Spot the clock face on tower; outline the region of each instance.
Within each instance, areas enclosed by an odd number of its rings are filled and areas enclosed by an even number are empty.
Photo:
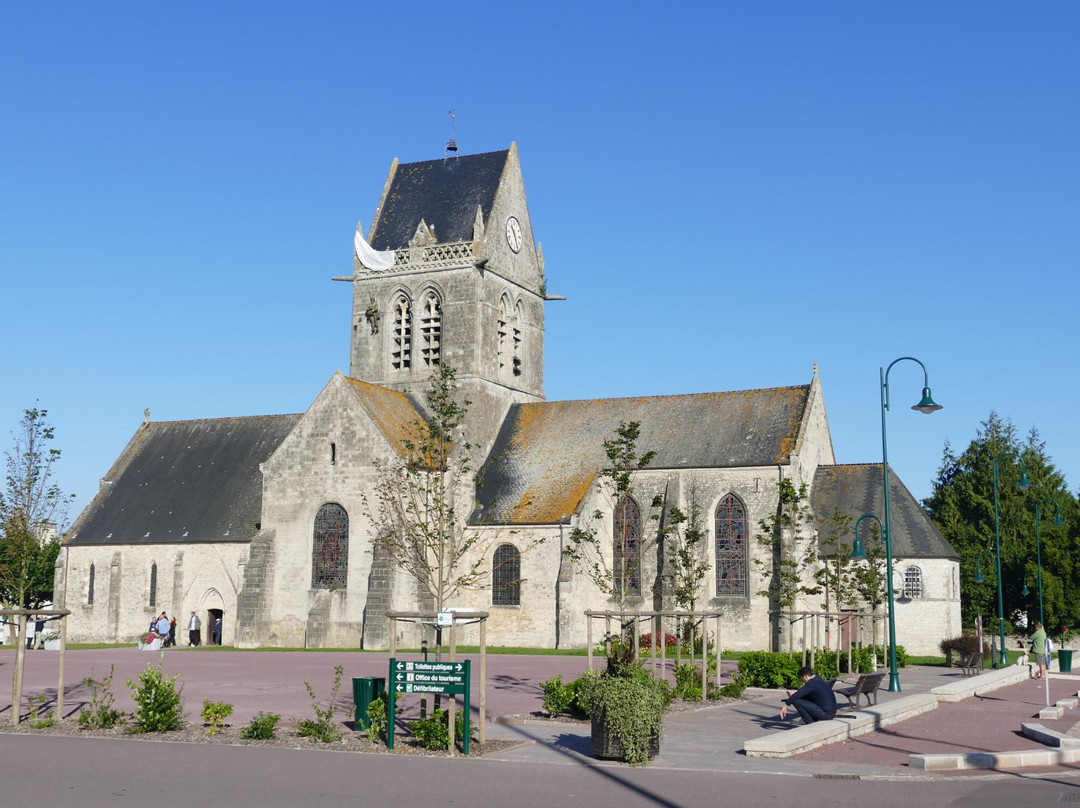
[[[507,242],[511,249],[515,254],[519,252],[522,246],[522,229],[520,223],[514,216],[510,216],[507,220],[505,229]]]

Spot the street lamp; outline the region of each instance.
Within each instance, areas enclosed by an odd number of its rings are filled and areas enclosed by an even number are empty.
[[[901,692],[897,665],[895,631],[892,543],[890,513],[889,470],[887,457],[886,412],[890,409],[889,398],[888,375],[894,365],[902,361],[908,360],[916,362],[922,368],[924,375],[924,385],[920,402],[912,406],[913,410],[928,414],[943,408],[932,400],[928,379],[928,373],[924,364],[914,357],[900,357],[892,362],[886,369],[880,369],[883,461],[884,507],[884,520],[883,533],[886,552],[889,638],[890,670],[890,682],[888,690],[895,693]]]
[[[1027,573],[1023,578],[1023,585],[1021,595],[1027,597],[1030,593],[1028,585],[1028,580],[1031,579],[1036,578],[1036,573]]]
[[[1016,487],[1022,491],[1033,487],[1028,479],[1022,455],[1007,450],[993,457],[994,512],[995,522],[995,553],[998,595],[999,632],[1000,642],[998,664],[1003,667],[1007,665],[1005,650],[1004,612],[1003,597],[1003,583],[1001,569],[1001,554],[999,500],[999,463],[1002,458],[1009,455],[1014,455],[1019,460],[1021,468],[1021,478]]]
[[[1060,526],[1064,524],[1061,514],[1060,505],[1052,500],[1041,500],[1036,502],[1035,509],[1035,530],[1037,549],[1037,582],[1039,605],[1040,623],[1045,624],[1043,605],[1042,570],[1041,565],[1041,540],[1040,536],[1041,508],[1043,504],[1054,504],[1056,511],[1055,520],[1051,523],[1056,526]]]

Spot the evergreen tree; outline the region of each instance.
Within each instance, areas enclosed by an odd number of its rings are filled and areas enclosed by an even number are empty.
[[[1080,553],[1075,549],[1080,532],[1080,509],[1074,496],[1066,488],[1063,476],[1053,465],[1035,428],[1021,440],[1014,425],[992,411],[964,452],[958,455],[947,443],[931,496],[923,503],[930,515],[960,556],[960,590],[963,619],[969,626],[980,613],[995,626],[998,611],[996,566],[993,556],[980,554],[995,552],[994,459],[998,459],[998,493],[1004,611],[1006,620],[1013,621],[1021,614],[1028,624],[1039,617],[1038,595],[1034,577],[1037,571],[1035,529],[1035,506],[1042,501],[1041,546],[1044,608],[1047,626],[1052,632],[1080,623]],[[1017,487],[1025,471],[1032,487],[1025,491]],[[1059,505],[1066,525],[1052,525]],[[986,580],[982,583],[975,582],[978,567]],[[1030,594],[1022,595],[1026,576]]]

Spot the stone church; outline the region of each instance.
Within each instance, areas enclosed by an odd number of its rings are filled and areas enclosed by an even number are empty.
[[[664,543],[649,543],[649,505],[659,496],[666,507],[697,505],[708,537],[701,558],[706,568],[697,607],[721,613],[722,646],[737,650],[773,648],[777,638],[770,599],[761,595],[759,523],[777,511],[782,479],[806,488],[820,531],[836,509],[853,517],[882,511],[881,464],[837,465],[817,370],[808,382],[766,389],[650,397],[549,402],[544,397],[544,304],[548,297],[543,253],[534,236],[516,147],[503,151],[392,165],[369,232],[358,230],[352,275],[334,279],[352,283],[350,374],[335,373],[304,413],[165,422],[145,419],[101,481],[100,490],[65,536],[56,571],[56,599],[71,611],[69,641],[133,642],[163,609],[185,626],[193,610],[207,627],[220,619],[222,643],[240,646],[386,648],[390,639],[386,611],[431,608],[415,579],[374,551],[365,501],[376,483],[377,465],[401,456],[410,427],[425,414],[425,395],[433,370],[443,362],[455,367],[463,396],[472,402],[464,426],[483,483],[468,493],[482,565],[492,573],[485,586],[460,594],[454,606],[488,611],[488,644],[539,647],[582,647],[586,641],[586,610],[614,609],[614,601],[563,554],[573,528],[595,518],[610,562],[614,534],[632,536],[629,553],[648,547],[623,585],[631,607],[647,610],[673,607],[664,583]],[[960,632],[958,557],[895,474],[891,485],[899,642],[915,653],[936,653],[937,641]],[[603,445],[621,422],[640,422],[639,447],[657,452],[635,481],[632,498],[615,503],[600,471],[607,461]],[[808,598],[796,608],[821,609],[820,597]]]

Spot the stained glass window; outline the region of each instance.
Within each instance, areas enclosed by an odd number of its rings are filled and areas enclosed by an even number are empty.
[[[492,580],[492,605],[515,606],[520,605],[521,562],[520,553],[517,548],[509,544],[501,544],[495,551],[493,559]]]
[[[745,509],[740,500],[731,493],[723,497],[717,507],[715,514],[716,593],[717,597],[748,596],[746,525]]]
[[[315,517],[312,562],[312,588],[345,588],[347,584],[349,522],[348,515],[344,508],[337,504],[332,503],[321,506]]]
[[[628,495],[617,503],[613,521],[613,559],[614,565],[613,584],[616,595],[641,596],[641,554],[640,549],[641,529],[639,505]]]

